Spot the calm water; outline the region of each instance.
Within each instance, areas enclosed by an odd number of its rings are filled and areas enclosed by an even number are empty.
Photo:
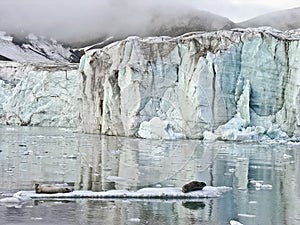
[[[116,137],[108,137],[76,133],[66,129],[21,127],[0,127],[0,191],[3,196],[22,190],[32,190],[33,183],[66,183],[72,186],[77,190],[98,190],[123,189],[136,190],[143,187],[158,187],[181,186],[186,182],[192,180],[204,180],[208,185],[233,187],[232,191],[225,193],[221,198],[202,199],[192,202],[187,202],[180,200],[149,200],[82,199],[63,201],[59,200],[51,201],[35,201],[26,203],[19,208],[11,208],[0,204],[0,224],[148,224],[173,225],[180,224],[184,225],[193,224],[229,224],[229,220],[235,220],[245,224],[300,224],[300,144],[294,143],[245,143],[219,142],[146,140]],[[257,181],[263,181],[263,184],[272,185],[272,188],[260,188]]]

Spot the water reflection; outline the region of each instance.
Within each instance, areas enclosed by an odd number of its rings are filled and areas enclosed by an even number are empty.
[[[205,181],[208,185],[233,187],[232,191],[217,199],[202,199],[196,202],[184,201],[123,201],[81,200],[70,202],[36,202],[31,205],[18,209],[18,214],[32,222],[43,220],[43,224],[47,223],[51,224],[56,223],[51,215],[58,214],[65,220],[65,224],[100,224],[96,222],[103,221],[107,224],[157,223],[164,224],[192,224],[197,223],[206,224],[225,224],[234,219],[246,224],[294,224],[300,221],[300,210],[296,206],[300,199],[300,156],[297,143],[244,143],[185,141],[144,140],[119,137],[109,137],[76,133],[70,130],[58,129],[23,127],[0,127],[0,135],[0,191],[5,193],[12,192],[22,189],[31,190],[34,183],[67,183],[78,190],[92,190],[96,191],[114,189],[125,189],[134,190],[144,187],[181,186],[186,182],[193,180]],[[14,210],[3,211],[0,207],[0,218],[6,218],[6,223],[10,218],[18,223]]]

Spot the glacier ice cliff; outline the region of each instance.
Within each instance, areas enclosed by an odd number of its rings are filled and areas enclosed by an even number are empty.
[[[69,127],[78,127],[79,123],[78,117],[79,107],[77,107],[77,98],[80,86],[77,65],[69,64],[37,64],[10,62],[0,62],[0,124],[38,126]]]
[[[74,64],[48,67],[20,64],[13,74],[23,74],[20,78],[14,75],[15,86],[12,86],[12,78],[8,83],[3,77],[8,69],[2,62],[0,70],[0,94],[7,97],[0,99],[0,123],[30,125],[79,127],[86,133],[168,139],[185,138],[235,140],[259,139],[264,137],[275,138],[299,137],[300,116],[300,63],[300,32],[296,30],[287,32],[281,32],[267,28],[257,29],[237,29],[229,31],[195,32],[174,38],[168,37],[151,37],[147,38],[131,37],[111,44],[101,49],[89,50],[82,59],[78,69]]]
[[[254,139],[264,135],[283,138],[294,135],[298,135],[300,122],[299,112],[300,108],[300,94],[299,90],[300,80],[299,62],[300,58],[299,31],[291,31],[283,33],[269,28],[239,29],[229,31],[203,32],[189,33],[176,38],[164,37],[152,37],[148,38],[130,37],[125,40],[111,44],[102,49],[88,52],[85,60],[81,61],[82,73],[82,127],[85,132],[112,135],[134,136],[146,138],[165,138],[172,139],[178,137],[235,140]]]

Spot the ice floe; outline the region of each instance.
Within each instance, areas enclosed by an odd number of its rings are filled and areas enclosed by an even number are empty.
[[[220,197],[224,192],[228,192],[232,188],[223,186],[224,187],[218,187],[206,186],[201,190],[187,193],[183,193],[180,188],[143,188],[136,191],[120,190],[113,190],[96,192],[92,191],[75,191],[68,193],[44,194],[38,194],[33,191],[22,191],[21,194],[33,199],[56,198],[139,198],[176,199],[188,199],[205,198],[209,198]]]
[[[12,195],[11,197],[7,197],[0,199],[0,205],[3,205],[10,208],[21,208],[23,204],[25,204],[27,202],[32,200],[27,194],[22,191],[20,191]]]

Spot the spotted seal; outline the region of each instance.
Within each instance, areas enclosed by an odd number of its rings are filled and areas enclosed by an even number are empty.
[[[183,184],[182,191],[184,193],[186,193],[194,191],[201,190],[206,186],[206,183],[197,181],[192,181],[188,183],[184,185]]]
[[[72,189],[67,187],[58,187],[49,185],[41,184],[37,184],[37,182],[34,186],[35,190],[35,193],[53,194],[56,193],[65,193],[72,192]]]

